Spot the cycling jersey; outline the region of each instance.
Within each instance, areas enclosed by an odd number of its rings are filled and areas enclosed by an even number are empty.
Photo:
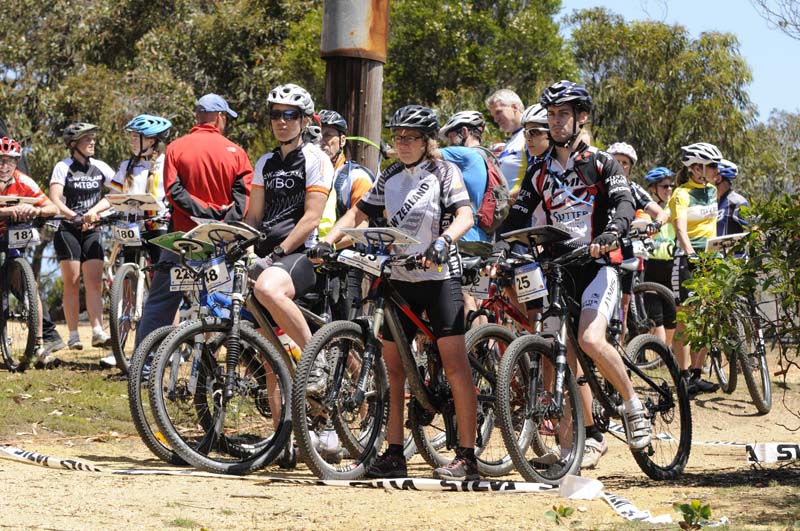
[[[648,192],[642,187],[638,184],[630,180],[629,182],[634,203],[634,208],[637,210],[646,210],[646,206],[654,202],[652,198]]]
[[[149,157],[139,160],[132,169],[133,181],[127,193],[132,194],[148,194],[152,195],[163,204],[165,204],[165,194],[163,178],[163,171],[165,156],[162,154],[157,157],[154,165],[151,189],[147,189],[147,183],[150,172],[151,163]],[[121,193],[124,187],[129,160],[125,160],[120,164],[119,168],[108,184],[108,187],[116,192]]]
[[[679,218],[685,218],[687,222],[687,235],[695,252],[704,251],[707,239],[716,236],[717,202],[716,188],[708,183],[698,184],[690,179],[688,181],[675,189],[669,201],[670,221],[674,223]]]
[[[628,182],[619,163],[609,154],[582,143],[570,156],[564,169],[557,160],[552,148],[529,168],[521,185],[519,195],[499,233],[506,232],[540,224],[555,225],[571,233],[573,237],[564,244],[571,247],[589,243],[610,225],[621,234],[627,233],[634,215],[633,200]]]
[[[38,198],[38,201],[33,205],[38,207],[43,206],[47,201],[46,197],[33,179],[16,168],[12,174],[12,178],[4,190],[0,191],[0,196],[13,196]],[[6,219],[0,219],[0,238],[5,234],[7,223]]]
[[[337,218],[342,216],[348,210],[358,202],[371,187],[374,180],[374,176],[368,169],[361,165],[350,160],[345,161],[344,156],[340,156],[337,160],[335,167],[335,175],[333,183],[333,189],[336,195],[336,214]]]
[[[71,157],[58,162],[55,166],[51,175],[50,185],[57,184],[63,185],[63,202],[71,210],[80,215],[84,214],[101,200],[103,184],[110,181],[114,174],[113,170],[104,162],[90,157],[86,165]]]
[[[501,171],[509,186],[509,192],[515,192],[519,189],[524,178],[528,167],[528,157],[524,134],[524,129],[522,127],[515,131],[498,157]]]
[[[328,196],[333,183],[333,167],[329,158],[314,144],[304,143],[282,158],[280,147],[260,157],[255,166],[253,186],[264,188],[265,206],[260,230],[266,234],[266,240],[258,245],[258,255],[269,253],[289,235],[305,212],[305,200],[307,192],[319,192]],[[318,229],[314,229],[305,242],[305,247],[309,248],[316,244]],[[298,249],[286,249],[288,255]]]
[[[749,204],[745,198],[733,190],[728,190],[719,200],[718,206],[716,235],[721,236],[745,232],[749,225],[741,215],[740,210],[742,206],[748,206]]]
[[[480,209],[483,197],[486,190],[488,177],[486,163],[483,157],[476,149],[460,146],[453,146],[440,149],[444,160],[452,162],[458,166],[461,171],[474,214]],[[486,242],[491,242],[491,238],[479,227],[476,219],[473,225],[460,240],[467,242],[481,241]]]
[[[381,217],[385,208],[390,225],[417,239],[419,243],[406,246],[401,252],[409,254],[424,253],[452,220],[457,209],[463,206],[470,206],[469,196],[460,171],[456,165],[450,162],[438,160],[426,160],[411,169],[405,168],[402,162],[397,161],[381,173],[373,186],[356,206],[371,218]],[[391,275],[393,279],[414,282],[430,280],[443,280],[451,277],[460,277],[461,271],[455,246],[451,244],[449,253],[451,258],[448,264],[426,270],[416,269],[410,272],[402,268],[393,268]]]

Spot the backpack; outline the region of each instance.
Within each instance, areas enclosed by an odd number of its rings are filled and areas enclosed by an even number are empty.
[[[488,234],[493,234],[500,226],[507,216],[510,210],[509,199],[509,189],[508,184],[500,169],[499,162],[494,154],[486,148],[480,146],[476,148],[482,156],[486,165],[487,173],[487,184],[480,207],[476,213],[478,226]]]

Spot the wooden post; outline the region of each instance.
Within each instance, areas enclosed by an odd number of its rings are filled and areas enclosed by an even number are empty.
[[[386,60],[389,8],[389,0],[326,0],[324,5],[321,54],[326,61],[326,85],[325,102],[326,108],[337,111],[345,117],[350,128],[349,136],[358,136],[367,138],[380,145],[382,125],[383,64]],[[350,151],[352,159],[375,171],[379,169],[379,151],[365,142],[350,141]]]

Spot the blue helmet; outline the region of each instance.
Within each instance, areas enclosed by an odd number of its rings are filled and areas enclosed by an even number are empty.
[[[665,178],[672,178],[675,174],[671,170],[665,167],[662,166],[651,169],[645,176],[645,180],[651,183],[657,182]]]
[[[168,138],[172,125],[171,120],[157,116],[145,114],[141,114],[132,119],[125,127],[125,131],[137,133],[146,137],[154,137],[164,142]]]
[[[728,180],[732,180],[736,178],[738,174],[738,166],[734,163],[730,161],[725,159],[721,159],[718,165],[718,169],[721,177]]]

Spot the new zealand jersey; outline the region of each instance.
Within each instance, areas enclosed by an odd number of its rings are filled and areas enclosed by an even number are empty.
[[[457,209],[463,206],[470,206],[469,196],[458,167],[448,161],[423,161],[412,170],[406,169],[401,162],[396,162],[381,173],[373,186],[356,206],[372,218],[381,216],[385,208],[390,225],[417,239],[420,243],[407,246],[402,252],[406,254],[424,253],[450,222]],[[457,258],[442,266],[441,271],[434,267],[426,270],[416,269],[410,272],[402,268],[392,269],[392,279],[414,282],[429,280],[441,280],[460,275]],[[451,248],[451,256],[456,254],[454,244]]]
[[[265,206],[260,230],[268,235],[266,241],[259,245],[259,254],[270,251],[280,244],[293,229],[304,214],[306,192],[319,192],[328,195],[331,189],[333,178],[333,167],[329,158],[315,144],[303,144],[282,158],[279,147],[258,159],[255,167],[252,186],[264,188]],[[306,247],[312,247],[316,242],[317,233],[315,229],[306,241]],[[286,251],[294,253],[294,249]]]
[[[99,202],[102,197],[103,185],[111,180],[114,175],[114,171],[105,162],[90,158],[87,166],[72,158],[67,158],[57,163],[53,170],[50,184],[63,184],[63,201],[68,208],[80,215],[84,214],[92,207]]]

